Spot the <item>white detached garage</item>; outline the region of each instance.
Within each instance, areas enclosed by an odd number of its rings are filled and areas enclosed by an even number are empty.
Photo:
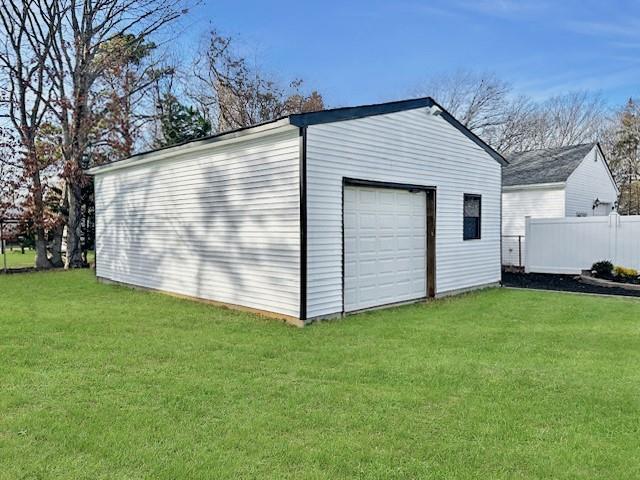
[[[428,97],[397,102],[292,115],[271,122],[143,154],[88,171],[95,176],[96,214],[96,270],[99,278],[277,314],[296,324],[375,307],[423,299],[495,284],[500,281],[501,168],[505,160]]]

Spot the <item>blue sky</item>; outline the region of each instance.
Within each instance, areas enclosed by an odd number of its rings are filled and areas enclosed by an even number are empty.
[[[585,89],[600,92],[612,106],[640,93],[640,1],[584,1],[446,0],[420,1],[415,0],[381,1],[206,0],[189,19],[188,34],[194,38],[212,26],[222,33],[238,37],[244,48],[255,53],[261,65],[282,81],[295,77],[304,78],[308,87],[320,89],[331,106],[367,103],[407,97],[425,79],[432,75],[462,69],[494,72],[511,83],[516,91],[540,99],[556,94]]]

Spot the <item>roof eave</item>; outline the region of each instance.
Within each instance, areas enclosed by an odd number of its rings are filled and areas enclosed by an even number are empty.
[[[159,150],[152,151],[135,155],[126,159],[100,166],[93,167],[84,172],[89,175],[96,175],[133,166],[141,165],[177,155],[191,153],[208,148],[212,145],[228,144],[243,140],[250,135],[256,138],[273,133],[273,131],[284,127],[291,126],[288,116],[281,119],[256,126],[241,129],[200,140],[193,141]]]
[[[615,180],[615,179],[601,145],[600,142],[596,142],[596,146],[598,150],[602,156],[604,164],[607,170],[609,176],[612,182],[616,192],[616,195],[619,196],[620,194],[620,190]]]
[[[562,181],[563,182],[552,182],[532,184],[512,185],[506,185],[502,187],[503,192],[504,191],[529,190],[559,189],[566,187],[566,182]]]

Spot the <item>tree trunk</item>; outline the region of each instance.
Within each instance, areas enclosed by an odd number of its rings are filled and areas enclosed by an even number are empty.
[[[85,268],[88,266],[83,255],[82,242],[82,190],[81,186],[72,183],[68,183],[66,188],[67,192],[68,208],[67,236],[66,259],[65,268]]]
[[[67,198],[67,182],[64,182],[62,189],[59,205],[60,212],[58,222],[53,232],[53,237],[50,244],[51,261],[55,268],[61,268],[65,266],[65,261],[62,255],[62,246],[64,237],[65,227],[67,220],[66,212],[68,211]]]
[[[44,206],[41,181],[39,170],[35,170],[31,175],[33,183],[34,220],[35,240],[35,248],[36,252],[35,265],[36,269],[48,269],[53,267],[48,257],[47,248],[46,237],[44,225]]]
[[[64,224],[59,224],[55,229],[53,233],[53,237],[50,243],[49,248],[51,255],[51,263],[54,268],[60,268],[64,267],[64,261],[62,255],[62,245],[64,229]]]

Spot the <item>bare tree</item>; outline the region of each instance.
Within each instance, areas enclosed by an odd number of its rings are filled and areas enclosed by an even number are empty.
[[[504,153],[543,148],[557,147],[594,141],[605,134],[608,123],[605,106],[600,96],[585,92],[577,92],[553,97],[543,102],[535,102],[523,95],[515,95],[510,85],[498,78],[495,74],[460,71],[453,74],[436,76],[414,92],[419,95],[429,95],[434,97],[462,123],[496,149]]]
[[[504,113],[509,103],[508,95],[512,92],[509,84],[497,78],[496,74],[486,73],[476,73],[466,70],[460,70],[450,74],[443,74],[432,78],[415,92],[419,95],[428,95],[435,98],[466,127],[474,131],[479,131],[501,125],[503,121]]]
[[[92,160],[97,164],[129,157],[139,147],[144,138],[146,132],[156,119],[156,103],[155,94],[158,84],[173,74],[174,69],[165,65],[162,56],[157,54],[157,46],[154,42],[135,39],[129,34],[114,39],[104,45],[100,56],[108,58],[107,65],[104,72],[96,82],[94,106],[95,113],[98,117],[93,136],[95,137]]]
[[[46,165],[46,160],[38,157],[36,143],[40,128],[50,111],[51,91],[47,82],[48,59],[53,47],[55,37],[59,31],[59,6],[57,0],[4,0],[0,5],[0,70],[6,84],[4,88],[6,116],[17,133],[22,147],[20,155],[24,177],[29,183],[29,203],[32,207],[32,220],[35,233],[36,261],[36,268],[51,268],[46,247],[44,189],[41,179],[41,170]]]
[[[513,95],[512,86],[491,73],[478,73],[466,70],[460,70],[453,73],[435,76],[414,91],[417,96],[432,96],[464,125],[496,149],[505,152],[518,148],[524,142],[531,127],[532,115],[536,106],[526,97]]]
[[[266,121],[285,115],[302,111],[315,111],[323,108],[324,104],[321,96],[316,90],[307,95],[301,92],[303,82],[298,79],[291,81],[287,90],[235,51],[232,38],[223,36],[212,30],[207,39],[206,46],[193,64],[192,73],[196,83],[187,89],[188,95],[198,106],[198,110],[206,112],[210,121],[221,131],[244,127]]]
[[[574,92],[563,95],[553,97],[542,103],[537,114],[540,119],[537,133],[539,147],[558,147],[590,142],[597,140],[605,127],[607,117],[604,102],[600,96],[586,92]]]
[[[61,26],[52,50],[52,81],[56,96],[55,109],[63,134],[62,150],[65,161],[64,177],[67,184],[66,188],[68,208],[66,268],[86,267],[86,253],[82,243],[83,210],[82,206],[83,190],[89,181],[82,171],[91,163],[91,154],[95,139],[94,132],[98,121],[94,106],[96,81],[111,68],[113,56],[106,53],[115,39],[125,39],[122,49],[132,48],[127,42],[135,43],[144,42],[159,30],[180,17],[185,11],[183,0],[57,0],[65,3],[65,9],[58,8]]]
[[[23,199],[21,193],[22,189],[23,163],[21,159],[20,148],[20,144],[16,137],[10,128],[0,127],[0,219],[9,217],[14,218],[19,209]]]
[[[0,127],[0,231],[2,238],[0,238],[0,254],[4,252],[5,245],[3,241],[15,241],[18,236],[18,231],[16,223],[14,221],[19,219],[22,213],[21,207],[23,203],[21,192],[25,189],[21,189],[22,181],[22,163],[19,157],[20,144],[13,133],[10,128]]]

